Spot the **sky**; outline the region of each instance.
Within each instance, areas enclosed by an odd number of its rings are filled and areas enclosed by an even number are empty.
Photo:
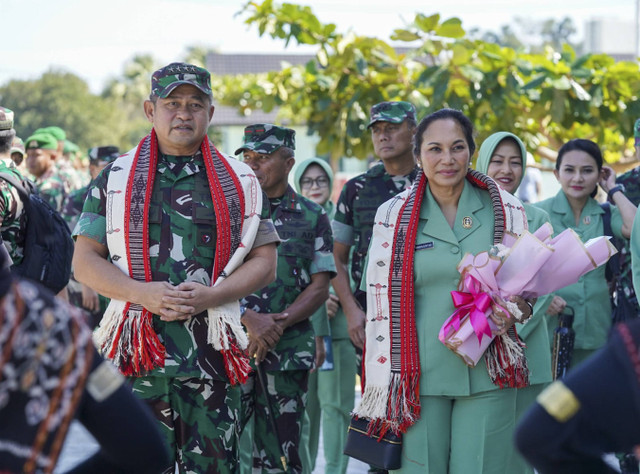
[[[83,0],[0,0],[0,16],[3,20],[2,59],[0,63],[0,86],[13,79],[35,79],[51,68],[69,71],[83,78],[94,93],[99,93],[109,78],[121,76],[125,64],[137,54],[151,54],[161,64],[183,59],[188,46],[200,46],[219,49],[222,53],[277,52],[310,52],[294,47],[284,48],[284,42],[258,36],[257,29],[244,24],[247,14],[237,14],[247,1],[241,0],[109,0],[100,2]],[[598,18],[635,21],[637,0],[538,0],[534,1],[508,0],[443,0],[439,2],[408,0],[288,0],[311,7],[322,23],[335,23],[339,31],[352,30],[358,34],[375,36],[388,41],[393,29],[402,27],[413,19],[417,11],[426,15],[440,13],[442,19],[458,16],[466,30],[476,27],[496,31],[517,16],[534,19],[571,17],[579,31],[576,39],[580,41],[585,21]]]

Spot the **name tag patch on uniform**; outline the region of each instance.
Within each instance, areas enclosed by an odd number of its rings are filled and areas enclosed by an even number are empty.
[[[434,247],[434,242],[427,242],[425,243],[417,244],[415,248],[416,252],[418,250],[429,249]]]

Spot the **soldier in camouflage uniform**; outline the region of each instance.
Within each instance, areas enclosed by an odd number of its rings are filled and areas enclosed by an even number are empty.
[[[308,376],[314,365],[315,339],[309,318],[328,298],[329,279],[335,274],[330,223],[322,207],[296,193],[288,183],[288,176],[295,162],[294,153],[295,146],[293,130],[269,124],[255,124],[245,128],[244,143],[235,153],[242,152],[244,160],[254,171],[270,202],[272,218],[282,242],[279,249],[276,281],[243,299],[246,308],[242,320],[249,336],[249,354],[254,355],[256,363],[266,376],[267,394],[263,393],[255,372],[243,387],[243,425],[253,420],[253,429],[246,432],[253,435],[253,470],[272,473],[280,472],[301,473],[302,466],[299,454],[301,423],[305,408]],[[275,417],[278,437],[272,432],[269,416]],[[284,471],[279,458],[284,454],[289,469]],[[270,405],[275,413],[267,414]],[[243,464],[243,473],[250,467]]]
[[[153,334],[164,347],[163,360],[149,371],[134,371],[131,381],[134,392],[153,409],[180,472],[209,473],[234,473],[238,465],[239,414],[241,392],[236,371],[227,362],[231,360],[241,365],[247,362],[239,351],[240,339],[229,337],[226,352],[213,347],[219,340],[209,340],[211,334],[227,337],[212,321],[212,315],[221,316],[222,330],[236,331],[227,323],[230,312],[236,311],[237,329],[241,332],[238,300],[272,281],[275,274],[277,234],[271,221],[266,197],[261,208],[257,207],[262,191],[247,192],[257,187],[255,176],[247,166],[218,152],[208,140],[206,132],[214,111],[209,71],[186,63],[173,63],[153,73],[151,97],[144,104],[145,115],[153,125],[152,133],[143,139],[139,146],[108,165],[92,184],[74,233],[77,237],[73,263],[76,278],[111,299],[110,308],[116,300],[145,308],[143,315],[151,316]],[[137,189],[144,190],[148,221],[146,242],[136,245],[114,226],[113,186],[135,153],[146,156],[138,168],[155,181],[151,187],[144,181],[132,194],[132,201],[137,200]],[[211,287],[214,264],[233,250],[225,236],[245,238],[244,224],[234,225],[241,219],[255,223],[252,234],[256,241],[236,246],[232,256],[244,255],[233,272],[215,275],[216,285]],[[130,275],[116,264],[123,258],[116,252],[120,241],[131,251],[148,252],[145,266],[150,274],[142,278]],[[253,203],[254,214],[247,215],[246,209],[230,209],[212,201],[212,187],[223,201],[238,190],[239,184],[246,203]],[[128,358],[119,358],[117,354],[109,354],[124,372]],[[123,231],[142,232],[133,223]],[[222,188],[215,179],[230,183],[230,188]],[[96,335],[109,315],[108,308]],[[134,340],[131,344],[135,350],[141,344]],[[157,162],[155,174],[149,168]],[[132,254],[129,261],[132,266],[136,257]],[[124,327],[127,313],[122,313]],[[228,210],[227,216],[218,215]]]
[[[11,157],[15,164],[21,172],[26,171],[26,164],[24,160],[26,153],[23,140],[20,137],[16,136],[13,141],[11,148]]]
[[[80,174],[71,164],[65,151],[67,144],[66,132],[62,128],[55,126],[51,126],[38,129],[33,134],[37,134],[41,132],[48,133],[56,138],[58,145],[56,151],[55,166],[56,174],[63,182],[68,192],[81,188],[85,184],[83,178]]]
[[[109,300],[103,297],[90,288],[78,282],[72,274],[67,287],[68,300],[71,304],[87,311],[89,315],[89,325],[94,328],[99,322]],[[61,215],[68,225],[71,231],[73,231],[82,211],[90,184],[69,193],[64,201]],[[88,153],[90,161],[89,169],[91,180],[95,179],[102,170],[119,156],[119,148],[114,146],[104,146],[90,148]]]
[[[3,242],[14,264],[18,264],[23,260],[23,256],[26,222],[26,215],[22,201],[14,187],[4,180],[0,179],[0,234]],[[14,162],[11,158],[11,149],[16,133],[13,127],[14,113],[10,110],[0,106],[0,173],[12,174],[19,179],[23,179]]]
[[[40,132],[29,137],[26,141],[26,145],[27,157],[26,162],[28,171],[35,179],[35,183],[41,196],[57,211],[61,212],[63,202],[68,192],[68,188],[57,174],[55,164],[58,143],[53,135],[44,132]]]
[[[620,269],[619,282],[619,291],[624,291],[626,300],[629,302],[629,309],[635,311],[636,317],[640,316],[640,305],[638,301],[638,297],[634,290],[631,266],[631,260],[630,241],[626,239],[619,239],[614,236],[612,240],[619,250],[618,254],[611,258],[618,260]],[[616,177],[616,184],[622,185],[626,197],[636,206],[640,206],[640,165]],[[640,118],[634,123],[634,135],[635,153],[636,161],[640,161]]]
[[[365,335],[364,331],[366,304],[365,294],[359,290],[363,272],[363,267],[370,242],[375,214],[379,206],[409,186],[415,178],[417,170],[411,144],[416,122],[414,106],[407,102],[383,102],[375,105],[371,108],[369,128],[371,132],[375,155],[383,161],[375,165],[366,172],[348,181],[341,192],[332,224],[334,237],[334,253],[338,275],[332,282],[348,321],[349,335],[356,348],[362,349]],[[354,247],[350,271],[357,292],[352,294],[348,272],[349,257],[352,246]]]

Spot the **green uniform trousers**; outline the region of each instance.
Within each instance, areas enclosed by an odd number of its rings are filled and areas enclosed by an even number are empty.
[[[528,408],[534,404],[538,395],[548,384],[544,383],[542,384],[536,384],[531,386],[516,390],[516,425]],[[507,473],[520,474],[534,474],[534,469],[530,466],[513,446],[511,446],[512,454],[508,468],[505,472]]]
[[[509,461],[513,449],[514,416],[516,404],[516,389],[504,389],[484,392],[464,397],[428,396],[420,397],[421,405],[421,416],[417,423],[409,428],[403,439],[402,468],[392,472],[403,474],[505,474],[505,467]]]
[[[350,414],[354,407],[355,389],[356,361],[355,348],[349,339],[332,340],[334,364],[334,369],[326,371],[316,371],[310,375],[306,414],[303,427],[301,446],[305,446],[309,449],[302,452],[303,472],[306,474],[314,471],[318,449],[320,426],[322,426],[322,434],[325,465],[325,474],[342,474],[346,473],[349,457],[343,454],[347,431],[350,419]]]
[[[159,426],[180,473],[200,473],[211,472],[229,474],[237,472],[238,460],[240,407],[241,391],[239,386],[232,386],[225,381],[187,377],[174,377],[146,376],[144,377],[129,377],[133,393],[150,406],[158,421]],[[174,474],[173,464],[167,474]]]
[[[269,400],[268,402],[253,371],[248,380],[242,387],[242,422],[243,430],[240,443],[241,455],[241,473],[251,472],[276,473],[293,473],[298,474],[303,471],[299,453],[301,426],[305,408],[309,370],[293,370],[291,371],[266,371],[266,381]],[[280,444],[272,428],[269,415],[269,407],[273,408]],[[287,470],[284,470],[281,461],[282,452],[286,456]],[[245,451],[253,454],[250,462]],[[253,429],[247,427],[252,421]]]

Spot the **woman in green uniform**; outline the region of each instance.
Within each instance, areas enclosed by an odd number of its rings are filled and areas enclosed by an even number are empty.
[[[534,316],[525,324],[516,324],[517,333],[526,343],[525,353],[529,370],[529,386],[517,390],[516,401],[516,423],[528,407],[532,405],[543,388],[552,381],[550,345],[545,312],[553,296],[547,295],[538,299],[534,307]],[[523,142],[514,134],[507,132],[497,132],[488,137],[480,147],[476,164],[476,169],[490,176],[507,192],[515,194],[522,180],[526,167],[527,153]],[[530,204],[524,203],[529,230],[533,232],[549,220],[548,213]],[[533,470],[514,449],[514,455],[505,473],[533,473]]]
[[[339,304],[337,296],[332,290],[329,300],[310,317],[316,336],[316,346],[323,346],[323,338],[328,337],[334,367],[330,370],[316,370],[310,374],[307,397],[306,414],[303,427],[301,445],[309,449],[302,454],[303,467],[312,473],[318,451],[320,425],[322,430],[326,474],[344,474],[347,469],[349,458],[343,454],[344,443],[355,396],[356,354],[348,334],[346,318]],[[294,188],[305,197],[322,206],[331,220],[335,212],[335,205],[330,198],[333,187],[333,173],[328,163],[320,158],[311,158],[299,163],[294,170]],[[316,365],[320,364],[316,359]]]
[[[489,318],[494,325],[494,339],[476,366],[472,368],[437,339],[440,329],[447,318],[455,311],[450,292],[457,289],[460,276],[456,268],[464,254],[486,251],[501,241],[505,231],[518,234],[526,230],[526,216],[521,202],[498,187],[490,177],[469,168],[475,145],[471,121],[458,110],[442,109],[424,118],[417,128],[414,140],[414,154],[423,168],[412,187],[384,204],[378,209],[368,256],[367,277],[361,288],[367,290],[367,307],[365,373],[365,392],[355,414],[372,421],[370,428],[404,432],[401,473],[504,474],[511,456],[515,413],[516,391],[507,389],[527,383],[523,374],[523,357],[517,357],[515,350],[507,357],[505,347],[518,348],[518,341],[512,328],[516,313],[522,322],[532,315],[531,303],[516,295],[510,299],[519,309],[512,316],[494,306]],[[504,307],[506,303],[499,299],[495,302]],[[499,362],[496,353],[504,356]]]
[[[597,144],[592,141],[583,139],[574,139],[564,144],[559,150],[554,173],[561,186],[561,190],[553,197],[534,204],[549,213],[555,236],[569,227],[573,229],[584,243],[592,238],[604,235],[603,218],[604,211],[594,198],[599,184],[615,205],[611,207],[611,229],[617,237],[629,238],[636,210],[635,206],[625,197],[623,188],[615,183],[615,174],[611,168],[604,166],[601,152]],[[571,367],[574,367],[605,344],[611,324],[611,308],[607,283],[605,277],[605,266],[601,266],[581,277],[579,281],[556,292],[547,312],[551,317],[548,326],[551,333],[557,325],[555,316],[563,310],[565,305],[572,307],[575,313],[573,325],[575,338]]]

